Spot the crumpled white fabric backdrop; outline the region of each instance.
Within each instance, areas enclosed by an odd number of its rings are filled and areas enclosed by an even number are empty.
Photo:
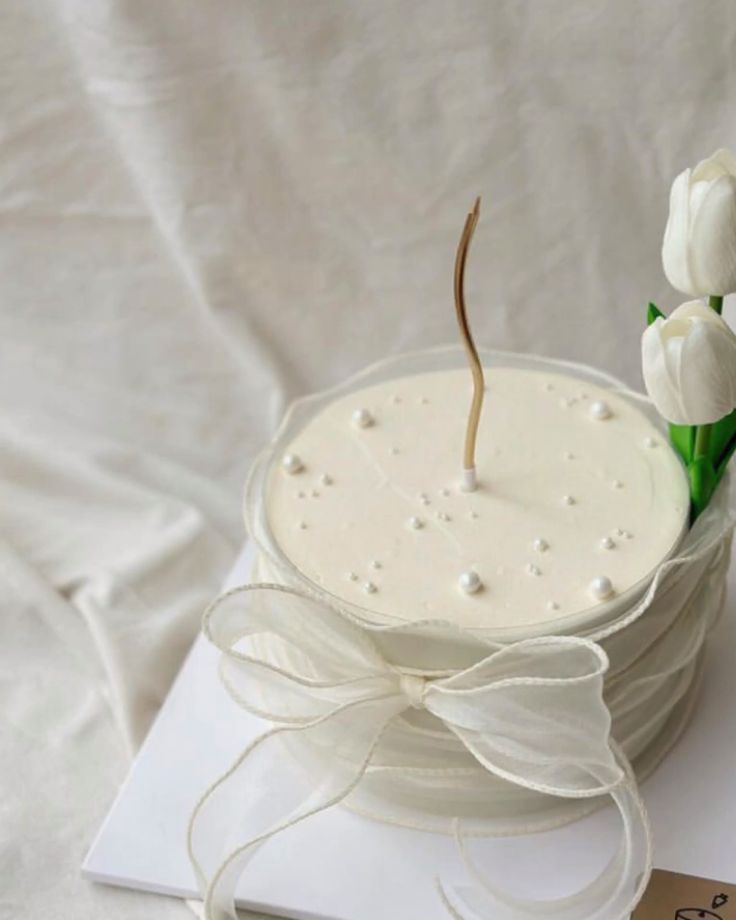
[[[86,919],[189,916],[181,903],[99,888],[79,881],[78,864],[163,696],[241,539],[239,492],[248,463],[292,396],[330,383],[388,353],[452,340],[451,269],[458,232],[474,194],[483,194],[483,214],[469,266],[468,292],[477,339],[485,345],[590,361],[639,385],[638,340],[648,298],[670,310],[681,298],[666,286],[658,259],[670,181],[677,171],[722,145],[735,146],[736,14],[729,0],[708,3],[585,0],[368,3],[284,0],[10,0],[0,7],[0,317],[2,413],[0,417],[0,636],[2,821],[0,825],[0,918]]]

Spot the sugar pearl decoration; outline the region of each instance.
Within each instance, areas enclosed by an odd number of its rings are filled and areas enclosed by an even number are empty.
[[[656,440],[650,436],[647,436],[644,440],[644,446],[648,448],[653,448],[657,446]]]
[[[436,516],[439,520],[443,522],[450,522],[451,520],[450,515],[443,511],[439,511]]]
[[[358,580],[358,576],[357,573],[350,571],[347,576],[349,580],[354,582]]]
[[[411,529],[416,530],[422,529],[424,527],[424,523],[422,519],[416,516],[413,516],[408,519],[408,525]]]
[[[570,506],[575,505],[576,501],[574,497],[570,495],[564,495],[562,501],[564,505]]]
[[[364,583],[363,590],[368,594],[374,594],[377,590],[377,586],[373,582],[369,581]]]
[[[556,611],[559,610],[559,605],[557,602],[553,601],[549,601],[546,606],[548,607],[546,608],[552,611]]]
[[[607,550],[611,550],[615,548],[615,542],[610,536],[606,536],[601,539],[600,544],[601,548]]]
[[[374,423],[374,418],[370,411],[364,408],[360,408],[355,410],[352,415],[352,419],[353,423],[356,427],[363,428],[371,427]]]
[[[325,473],[323,473],[319,478],[320,484],[324,486],[330,486],[333,482],[332,477]]]
[[[458,585],[461,591],[466,594],[475,594],[482,586],[482,582],[478,574],[472,570],[467,572],[464,572],[459,576]]]
[[[537,537],[533,542],[533,546],[534,550],[541,553],[546,551],[549,547],[548,543],[545,539]]]
[[[382,563],[378,560],[372,560],[370,563],[370,567],[375,570],[381,569],[382,567]]]
[[[298,473],[303,470],[304,465],[300,457],[296,454],[287,453],[282,457],[282,467],[286,473],[292,475]]]
[[[596,600],[604,600],[610,597],[613,592],[613,586],[611,580],[606,576],[596,576],[590,583],[589,588],[589,592]]]
[[[605,401],[597,400],[592,402],[589,409],[590,417],[596,420],[608,420],[612,415],[612,411],[609,405]]]
[[[537,577],[542,574],[540,569],[536,565],[529,563],[526,567],[527,574]]]

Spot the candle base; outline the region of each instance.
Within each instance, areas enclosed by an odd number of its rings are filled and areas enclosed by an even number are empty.
[[[463,474],[460,485],[461,492],[472,492],[477,490],[477,481],[476,468],[474,467],[463,469]]]

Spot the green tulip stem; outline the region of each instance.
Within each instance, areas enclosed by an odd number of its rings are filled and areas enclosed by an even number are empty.
[[[722,312],[723,300],[724,299],[722,295],[710,295],[708,300],[709,306],[719,314]]]
[[[712,425],[711,424],[697,426],[694,450],[694,458],[708,455]]]

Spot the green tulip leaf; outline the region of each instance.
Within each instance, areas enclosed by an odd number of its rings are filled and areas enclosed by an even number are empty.
[[[652,302],[649,302],[647,310],[647,325],[651,325],[657,318],[661,317],[665,318],[665,314]]]
[[[716,466],[716,473],[717,481],[720,481],[726,470],[733,454],[736,450],[736,433],[733,434],[730,442],[726,445]]]
[[[731,413],[712,425],[709,448],[709,455],[712,459],[715,468],[718,469],[728,449],[736,434],[736,409]]]
[[[690,463],[693,457],[696,432],[696,426],[690,426],[670,424],[669,427],[670,440],[673,445],[682,458],[686,465]]]
[[[692,507],[692,516],[693,522],[707,506],[718,483],[718,479],[710,458],[706,456],[701,456],[690,462],[688,466]]]

